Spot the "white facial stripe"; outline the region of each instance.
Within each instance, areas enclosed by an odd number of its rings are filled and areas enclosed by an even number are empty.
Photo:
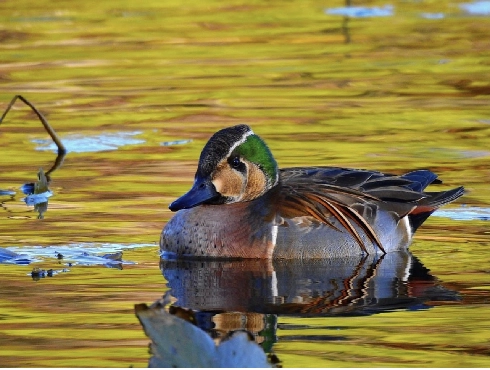
[[[226,157],[229,157],[233,151],[247,140],[248,136],[254,135],[254,131],[250,130],[245,133],[244,134],[241,139],[236,142],[235,143],[230,149]]]

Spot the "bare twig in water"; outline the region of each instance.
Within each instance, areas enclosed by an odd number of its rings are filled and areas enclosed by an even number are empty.
[[[37,110],[37,108],[21,95],[15,95],[0,119],[0,125],[3,121],[3,120],[9,111],[16,101],[18,99],[25,103],[25,104],[31,108],[38,117],[48,133],[57,146],[58,150],[58,155],[62,155],[66,154],[66,150],[64,146],[61,142],[55,131],[47,121],[40,111]]]
[[[66,149],[62,143],[58,136],[46,119],[38,109],[31,103],[21,95],[15,95],[14,97],[3,114],[0,118],[0,124],[1,124],[9,111],[15,103],[17,99],[19,99],[31,108],[38,117],[48,133],[57,146],[58,150],[57,157],[54,164],[49,171],[45,173],[48,183],[51,181],[49,174],[59,168],[63,162],[64,158],[66,154]]]

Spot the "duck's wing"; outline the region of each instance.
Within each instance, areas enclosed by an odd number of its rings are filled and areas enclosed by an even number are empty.
[[[399,219],[413,213],[415,225],[414,230],[438,207],[451,201],[462,195],[462,187],[451,191],[438,193],[424,193],[423,189],[431,183],[438,182],[436,175],[429,171],[424,170],[414,171],[401,176],[386,174],[375,171],[361,170],[332,167],[312,167],[308,168],[285,168],[280,171],[281,187],[280,198],[278,202],[280,214],[286,217],[309,216],[336,229],[330,220],[334,217],[349,232],[357,239],[361,247],[365,251],[364,244],[354,225],[359,226],[371,241],[385,251],[371,225],[379,209],[393,214]]]

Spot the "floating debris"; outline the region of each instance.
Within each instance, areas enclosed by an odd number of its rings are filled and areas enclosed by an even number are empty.
[[[30,275],[34,281],[37,281],[43,278],[50,277],[52,277],[60,273],[69,272],[67,269],[57,270],[50,269],[46,270],[36,267],[31,271]]]
[[[48,207],[48,198],[54,194],[48,187],[49,182],[42,168],[38,171],[38,181],[35,183],[28,183],[23,185],[21,189],[27,196],[22,199],[29,206],[33,206],[38,213],[38,218],[43,219]]]

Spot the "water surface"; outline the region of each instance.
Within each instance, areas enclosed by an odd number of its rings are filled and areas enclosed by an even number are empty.
[[[0,110],[4,110],[15,94],[23,94],[44,114],[69,149],[60,167],[50,174],[52,194],[42,208],[25,204],[21,185],[36,182],[39,168],[48,171],[57,159],[49,138],[31,110],[18,101],[0,126],[2,149],[0,192],[0,269],[3,282],[0,291],[0,362],[4,366],[147,366],[147,340],[134,314],[134,303],[152,303],[170,289],[179,302],[201,314],[211,333],[247,323],[265,349],[276,353],[284,367],[489,366],[490,336],[489,282],[490,260],[489,208],[490,62],[488,2],[372,2],[351,12],[343,3],[304,1],[206,2],[184,6],[180,1],[115,2],[33,2],[8,0],[0,3]],[[396,172],[425,168],[435,171],[445,183],[439,189],[465,185],[466,196],[432,216],[418,231],[409,255],[380,260],[352,261],[312,266],[252,263],[195,267],[160,264],[157,244],[162,227],[171,216],[167,205],[190,187],[201,148],[214,131],[238,123],[247,123],[267,141],[280,166],[331,165]],[[212,307],[191,297],[215,298]],[[176,284],[177,276],[188,278],[189,284]],[[212,271],[222,273],[221,281],[212,280]],[[210,279],[195,282],[194,272]]]

